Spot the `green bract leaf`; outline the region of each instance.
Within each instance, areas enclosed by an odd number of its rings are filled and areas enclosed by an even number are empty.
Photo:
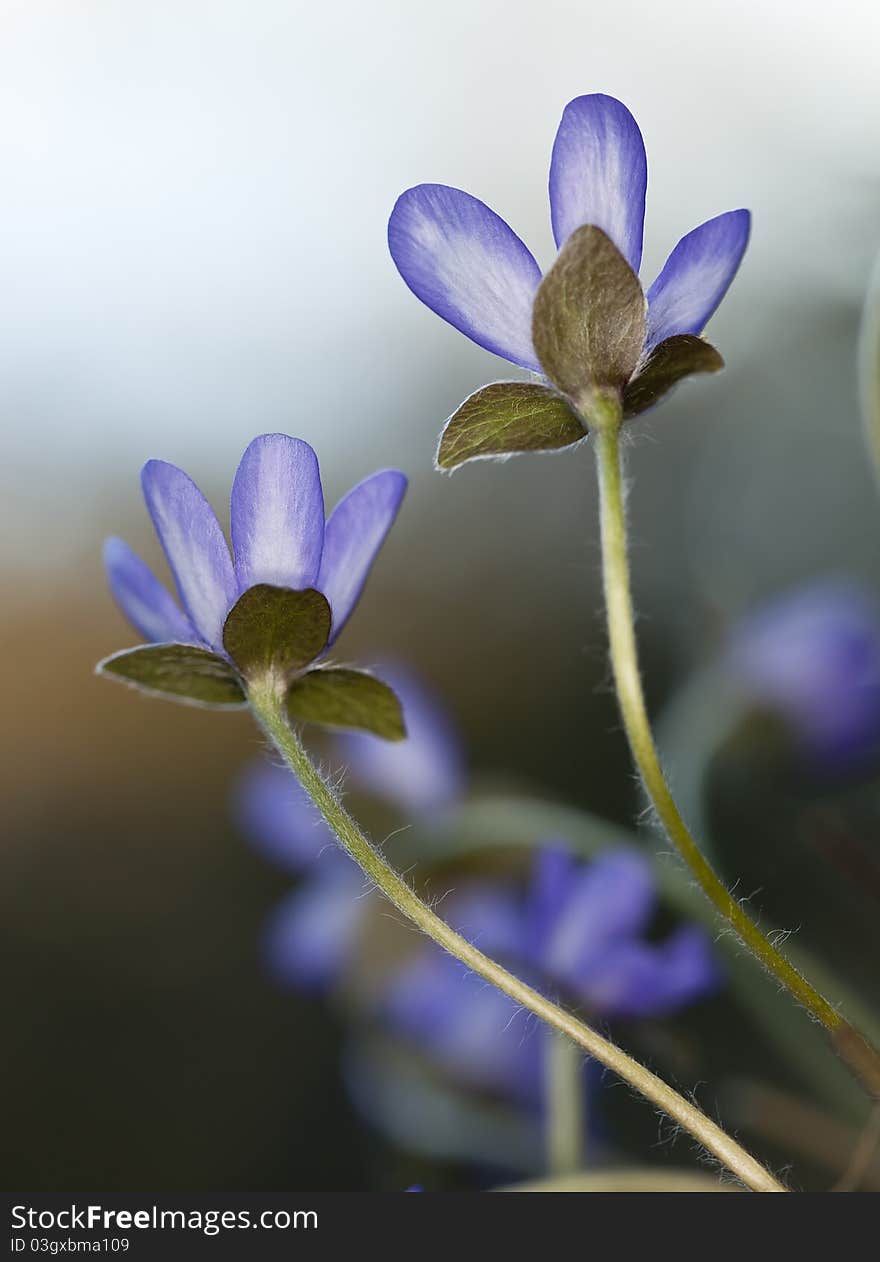
[[[292,683],[287,695],[288,714],[295,721],[316,723],[333,727],[365,730],[391,741],[402,740],[406,735],[401,703],[391,688],[373,675],[348,668],[336,667],[320,667],[303,675]]]
[[[214,707],[237,707],[245,704],[243,689],[236,673],[224,659],[201,647],[170,643],[146,645],[114,654],[98,664],[98,673],[112,677],[148,693],[167,697],[191,704]]]
[[[226,650],[246,678],[252,678],[271,670],[287,675],[310,664],[326,646],[331,626],[330,606],[323,594],[313,589],[297,590],[260,584],[246,590],[229,613],[224,626],[223,639]]]
[[[585,430],[566,402],[556,392],[540,384],[521,382],[498,382],[478,390],[464,402],[448,421],[441,436],[436,461],[440,469],[451,470],[471,459],[530,451],[545,451],[565,447],[585,437]]]
[[[624,391],[623,400],[624,417],[632,417],[654,405],[675,385],[684,378],[695,374],[716,372],[724,367],[723,358],[715,348],[701,338],[691,335],[676,335],[665,340],[657,345],[638,374],[629,382]]]
[[[584,225],[571,234],[537,291],[533,311],[533,340],[535,351],[551,383],[576,402],[580,410],[589,416],[591,397],[609,390],[621,391],[636,368],[645,340],[646,301],[638,277],[605,233],[591,225]]]

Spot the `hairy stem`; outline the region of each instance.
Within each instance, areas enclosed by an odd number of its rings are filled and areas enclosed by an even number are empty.
[[[417,927],[473,971],[609,1068],[685,1129],[747,1186],[756,1191],[788,1191],[778,1180],[721,1128],[666,1083],[611,1042],[504,969],[461,936],[430,909],[360,829],[326,779],[313,764],[285,713],[283,682],[270,676],[249,685],[249,700],[257,721],[309,795],[345,850],[394,905]]]
[[[665,830],[705,895],[757,959],[827,1029],[837,1051],[873,1095],[880,1091],[880,1057],[824,997],[769,940],[729,891],[705,858],[677,808],[661,768],[646,709],[639,670],[627,550],[627,534],[622,475],[619,417],[606,419],[595,431],[600,498],[602,566],[611,661],[619,704],[632,755],[650,799]]]

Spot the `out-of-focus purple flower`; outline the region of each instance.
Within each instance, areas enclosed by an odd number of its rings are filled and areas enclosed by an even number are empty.
[[[331,738],[333,763],[345,762],[349,784],[405,813],[408,820],[421,820],[454,804],[463,795],[466,779],[462,745],[451,718],[441,701],[412,671],[398,663],[382,664],[383,677],[389,680],[402,702],[407,719],[406,740],[391,744],[369,734],[336,732]],[[337,851],[332,834],[295,778],[281,765],[261,759],[247,768],[236,790],[235,812],[245,836],[273,861],[296,873],[310,869],[323,854]]]
[[[235,811],[243,833],[269,859],[295,874],[308,874],[308,878],[282,905],[270,923],[266,938],[268,960],[275,977],[286,984],[317,990],[332,985],[349,960],[370,901],[359,869],[340,851],[330,831],[295,778],[280,765],[261,759],[246,770],[236,790]],[[333,759],[346,761],[350,784],[406,813],[407,819],[423,819],[455,803],[464,791],[465,773],[462,747],[451,719],[439,699],[411,671],[397,663],[383,666],[383,675],[393,684],[407,714],[407,738],[391,745],[370,734],[333,734]]]
[[[422,184],[401,194],[389,220],[388,238],[391,255],[406,284],[427,306],[482,347],[530,371],[544,373],[532,343],[532,308],[543,275],[533,255],[503,219],[472,195],[446,185]],[[589,224],[602,230],[637,274],[641,263],[647,175],[646,153],[640,130],[626,106],[608,95],[596,94],[575,98],[565,107],[553,147],[549,183],[552,230],[559,250],[578,227]],[[692,230],[679,241],[647,293],[648,314],[643,360],[662,342],[678,334],[700,334],[726,293],[746,249],[750,226],[749,211],[741,209],[723,213]]]
[[[853,581],[831,580],[788,594],[763,607],[735,628],[727,654],[728,670],[741,689],[760,707],[776,711],[785,719],[802,750],[815,765],[833,773],[860,766],[880,751],[880,608],[873,597]]]
[[[320,868],[282,902],[270,918],[264,940],[267,963],[272,974],[281,985],[317,992],[322,992],[333,985],[350,960],[370,904],[368,887],[359,868],[342,852],[335,851],[322,864]]]
[[[380,664],[381,676],[389,682],[402,702],[406,716],[407,739],[393,744],[360,732],[341,732],[337,739],[338,752],[348,767],[352,783],[375,797],[384,799],[406,813],[410,818],[423,819],[452,805],[462,796],[465,786],[465,770],[462,744],[449,712],[438,697],[415,673],[398,662]]]
[[[234,810],[244,836],[271,861],[298,875],[312,868],[325,856],[336,855],[338,848],[335,838],[308,795],[288,769],[278,764],[261,759],[252,763],[245,771],[236,787]]]
[[[255,438],[245,451],[234,479],[231,500],[231,529],[234,563],[216,515],[194,482],[176,466],[153,459],[143,467],[142,484],[147,506],[174,577],[182,609],[138,556],[121,539],[108,539],[104,555],[110,586],[118,605],[137,631],[149,642],[185,644],[204,648],[226,658],[222,632],[227,615],[244,592],[261,583],[299,591],[314,587],[325,596],[333,615],[328,646],[335,641],[356,605],[373,562],[398,512],[406,487],[406,477],[395,469],[380,470],[351,489],[325,521],[323,493],[316,454],[306,442],[277,433]]]
[[[524,897],[506,889],[476,885],[444,903],[447,918],[470,940],[543,991],[575,1003],[601,1019],[662,1017],[716,988],[720,976],[708,936],[696,926],[680,927],[660,944],[644,938],[655,908],[656,896],[649,863],[636,852],[624,849],[606,851],[589,864],[580,864],[563,848],[549,845],[537,857],[532,878]],[[454,1075],[473,1086],[523,1098],[536,1099],[540,1089],[542,1042],[529,1037],[531,1021],[511,1000],[463,969],[459,962],[437,948],[428,948],[406,965],[390,983],[383,1012],[395,1032],[411,1040]]]

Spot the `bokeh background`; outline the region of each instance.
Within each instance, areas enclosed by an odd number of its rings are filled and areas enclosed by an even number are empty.
[[[98,555],[104,535],[122,534],[153,563],[160,558],[137,487],[140,464],[155,455],[183,465],[221,506],[242,449],[255,433],[283,429],[317,447],[329,502],[372,469],[395,463],[412,478],[408,500],[343,645],[350,659],[405,656],[443,693],[465,736],[475,777],[512,785],[627,823],[640,808],[610,692],[601,622],[594,480],[590,452],[478,465],[444,479],[430,469],[439,424],[465,394],[507,370],[418,305],[387,258],[384,224],[399,191],[427,179],[474,191],[509,220],[544,264],[553,257],[545,186],[551,141],[565,101],[587,91],[609,91],[629,104],[644,131],[650,161],[645,275],[651,276],[682,232],[726,208],[751,207],[755,233],[741,273],[710,329],[729,366],[720,378],[688,385],[638,426],[629,452],[634,573],[650,704],[658,713],[716,653],[731,622],[772,594],[825,574],[849,574],[880,588],[879,509],[861,437],[854,366],[859,315],[880,233],[880,100],[876,72],[880,12],[868,0],[793,4],[559,0],[447,0],[442,4],[209,0],[139,3],[4,0],[0,5],[0,557],[4,683],[0,743],[3,957],[10,971],[4,1053],[6,1182],[33,1189],[396,1189],[425,1168],[363,1123],[350,1106],[338,1070],[340,1022],[320,1004],[276,991],[260,968],[259,926],[287,882],[244,843],[229,816],[229,780],[259,748],[249,720],[150,703],[92,677],[94,661],[133,640],[106,592]],[[703,1024],[736,1062],[738,1026],[721,1006]],[[773,886],[754,844],[748,860],[750,886]],[[870,925],[852,959],[867,959]]]

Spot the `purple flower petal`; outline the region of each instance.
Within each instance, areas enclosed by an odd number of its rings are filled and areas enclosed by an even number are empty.
[[[648,324],[646,348],[649,350],[662,341],[676,334],[700,334],[723,298],[737,271],[748,242],[751,218],[749,211],[741,209],[724,213],[704,223],[683,237],[674,248],[662,270],[648,292]]]
[[[542,272],[529,250],[507,224],[481,201],[463,191],[440,184],[422,184],[401,194],[389,220],[388,237],[391,255],[406,284],[426,305],[485,349],[525,368],[541,372],[531,340],[532,304]]]
[[[340,854],[332,834],[303,788],[287,769],[265,760],[258,760],[246,769],[236,788],[234,810],[243,833],[266,857],[295,873],[299,873]]]
[[[780,712],[791,726],[794,735],[817,769],[835,772],[850,769],[876,756],[880,741],[880,609],[872,595],[852,581],[831,579],[775,599],[746,619],[735,629],[727,655],[728,670],[753,703]]]
[[[332,613],[331,645],[338,636],[357,603],[374,560],[394,521],[407,487],[406,476],[393,468],[373,474],[356,485],[336,506],[326,523],[323,552],[316,586],[327,597]]]
[[[569,103],[564,110],[552,151],[549,185],[552,227],[557,245],[560,249],[575,229],[587,223],[604,230],[637,274],[641,261],[647,177],[647,167],[644,143],[638,126],[627,108],[615,98],[600,94],[580,96]]]
[[[231,530],[236,573],[241,592],[260,582],[300,590],[314,586],[319,571],[324,541],[324,502],[317,457],[308,443],[282,434],[267,434],[254,439],[246,450],[237,469],[231,494]]]
[[[363,922],[369,907],[369,900],[365,895],[366,885],[358,868],[347,860],[344,867],[335,865],[331,872],[311,878],[282,903],[269,923],[265,941],[268,964],[277,980],[289,986],[319,991],[333,985],[352,957]]]
[[[366,733],[344,733],[338,740],[340,750],[358,787],[376,796],[384,798],[414,816],[423,818],[451,806],[462,796],[465,786],[465,768],[461,739],[442,703],[414,674],[397,663],[389,664],[379,662],[376,672],[393,687],[403,705],[407,734],[403,742],[388,742]]]
[[[721,977],[709,938],[700,928],[686,925],[659,946],[630,939],[615,945],[601,958],[597,959],[589,975],[582,977],[577,992],[594,1012],[608,1018],[662,1017],[669,1014],[717,988]]]
[[[523,919],[517,898],[509,890],[475,882],[458,892],[454,892],[443,904],[441,913],[452,926],[469,941],[488,954],[509,960],[523,958],[526,945],[523,934]]]
[[[535,1095],[539,1079],[541,1049],[527,1014],[511,1000],[462,967],[460,962],[433,947],[423,951],[396,976],[387,993],[383,1012],[391,1027],[471,1087],[527,1098]]]
[[[146,565],[122,539],[109,537],[104,544],[104,561],[111,591],[122,612],[139,633],[150,643],[175,642],[200,645],[200,638],[189,620],[163,585]]]
[[[175,579],[182,603],[201,640],[223,654],[222,630],[226,615],[239,593],[228,548],[217,518],[196,484],[181,469],[162,461],[150,460],[142,470],[142,482],[146,503]]]
[[[558,903],[555,916],[551,906],[545,906],[542,915],[546,928],[544,939],[539,948],[541,966],[546,975],[574,987],[584,971],[591,969],[594,961],[605,953],[611,944],[640,933],[645,928],[656,900],[653,877],[649,862],[634,851],[619,848],[599,854],[591,864],[575,867],[567,884],[555,880],[551,885]]]
[[[528,944],[527,949],[531,958],[539,959],[552,932],[573,881],[577,879],[577,866],[573,854],[562,844],[550,842],[542,844],[535,857],[532,868],[532,877],[524,912]]]

